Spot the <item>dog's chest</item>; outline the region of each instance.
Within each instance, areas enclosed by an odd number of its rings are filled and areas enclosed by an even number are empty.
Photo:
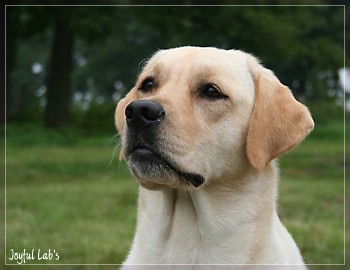
[[[144,215],[139,216],[144,231],[148,231],[147,235],[142,235],[141,243],[148,243],[149,248],[147,251],[150,257],[159,259],[158,263],[175,264],[179,262],[186,264],[228,263],[232,262],[233,254],[239,258],[241,253],[247,252],[239,242],[234,243],[236,238],[234,225],[227,221],[217,213],[212,213],[209,209],[205,208],[205,213],[201,212],[204,206],[196,204],[188,193],[174,191],[165,195],[167,196],[156,198],[153,195],[153,201],[148,199]],[[209,220],[208,216],[212,216]]]

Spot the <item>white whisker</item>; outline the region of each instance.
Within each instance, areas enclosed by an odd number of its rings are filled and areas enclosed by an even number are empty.
[[[107,167],[110,168],[114,160],[116,155],[120,152],[121,148],[121,139],[119,135],[120,134],[115,134],[110,138],[106,144],[106,145],[111,146],[111,145],[115,145],[115,146],[113,150],[112,155]],[[120,165],[121,162],[118,160],[117,176],[117,180],[119,179]]]

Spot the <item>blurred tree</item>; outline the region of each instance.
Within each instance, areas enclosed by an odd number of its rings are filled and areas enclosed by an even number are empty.
[[[114,14],[111,8],[104,7],[96,9],[81,6],[83,7],[56,7],[51,15],[54,21],[54,37],[52,45],[47,86],[47,104],[45,114],[45,124],[52,127],[61,126],[68,123],[70,106],[72,98],[72,84],[71,79],[72,75],[74,48],[74,39],[79,38],[88,42],[97,42],[105,37],[109,33]]]
[[[343,36],[344,25],[343,7],[320,6],[124,6],[64,7],[37,6],[33,7],[8,7],[8,36],[12,36],[7,42],[12,45],[8,52],[8,69],[12,67],[17,70],[16,63],[27,61],[34,63],[39,56],[34,50],[44,51],[36,41],[40,36],[53,41],[51,52],[42,62],[49,63],[43,74],[49,73],[46,77],[47,97],[46,121],[50,126],[66,123],[72,94],[79,91],[81,95],[88,92],[90,97],[99,97],[101,102],[111,100],[112,94],[116,100],[129,89],[134,81],[143,59],[159,49],[187,45],[210,46],[241,49],[259,56],[267,67],[275,71],[282,82],[290,86],[297,96],[314,100],[337,95],[336,90],[333,94],[328,90],[336,89],[337,71],[343,64]],[[21,82],[27,89],[30,84],[26,83],[22,75],[10,81],[18,86]],[[15,52],[29,52],[28,59],[14,58]],[[66,33],[63,38],[54,37],[59,25]],[[192,4],[191,0],[175,1],[175,4]],[[270,4],[267,0],[260,0],[259,4]],[[8,87],[11,91],[11,96],[16,92],[13,87]],[[58,55],[61,50],[66,52],[64,56]],[[230,1],[224,1],[219,4],[230,4]],[[55,24],[55,20],[60,20],[61,24]],[[135,2],[128,0],[124,4]],[[48,0],[52,3],[57,3],[53,0]]]
[[[7,9],[8,33],[9,43],[11,46],[7,53],[9,57],[7,64],[9,77],[11,76],[13,64],[16,59],[16,49],[21,38],[25,38],[29,39],[41,34],[48,30],[53,32],[52,36],[51,51],[47,70],[48,74],[45,83],[47,87],[47,103],[45,113],[45,126],[58,127],[68,123],[69,119],[69,113],[72,96],[72,84],[71,80],[73,67],[73,63],[74,41],[77,37],[87,42],[96,41],[108,33],[113,13],[111,9],[107,7],[103,7],[97,11],[93,8],[74,6],[75,7],[61,6],[12,6]],[[48,0],[45,4],[62,4],[62,1],[52,0]],[[36,1],[26,1],[25,4],[34,4]],[[7,88],[11,90],[11,78],[9,81]],[[17,94],[23,93],[23,90],[18,90]],[[15,98],[10,93],[9,98]],[[100,11],[104,13],[100,17]],[[95,17],[95,21],[90,19]]]
[[[123,8],[123,13],[130,14],[126,20],[129,24],[125,26],[124,31],[114,31],[109,38],[114,41],[113,55],[112,59],[122,60],[126,57],[137,66],[134,59],[138,54],[138,59],[142,59],[158,48],[164,48],[187,45],[212,46],[241,49],[255,54],[260,57],[265,65],[275,71],[280,79],[291,87],[296,95],[303,98],[316,99],[330,96],[328,91],[337,80],[337,73],[343,62],[343,8],[327,6],[308,6],[304,7],[292,6],[260,6],[256,7],[246,6],[233,6],[199,7],[191,6],[169,7],[151,6],[153,7],[133,7]],[[125,72],[130,72],[133,68],[126,66]],[[121,78],[125,79],[131,77],[124,74]],[[107,70],[114,70],[111,65]],[[122,37],[118,33],[126,33]],[[124,82],[129,85],[128,80]]]
[[[69,118],[69,112],[71,101],[72,92],[71,87],[71,80],[73,64],[73,57],[74,35],[71,27],[72,13],[71,15],[72,8],[66,9],[56,9],[56,12],[52,15],[54,27],[53,34],[53,39],[50,60],[48,71],[47,86],[47,102],[45,114],[45,125],[52,127],[61,126],[67,123]]]
[[[31,118],[29,111],[35,108],[35,90],[39,87],[42,82],[31,72],[31,68],[35,61],[45,62],[47,57],[46,49],[47,43],[46,44],[47,34],[45,24],[45,17],[41,20],[37,20],[43,12],[43,7],[38,7],[29,11],[27,7],[19,6],[7,6],[6,9],[6,94],[7,120],[11,120],[20,116]]]

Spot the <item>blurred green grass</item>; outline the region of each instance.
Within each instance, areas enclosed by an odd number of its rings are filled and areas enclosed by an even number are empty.
[[[88,263],[120,263],[124,258],[134,232],[137,186],[136,182],[131,179],[124,163],[119,163],[117,154],[113,152],[119,143],[107,136],[87,137],[73,129],[54,131],[48,131],[38,126],[7,126],[7,142],[6,165],[7,172],[6,187],[7,203],[6,207],[7,229],[7,252],[9,257],[10,249],[21,251],[34,248],[43,250],[54,249],[61,254],[58,264],[69,263],[79,264]],[[45,263],[44,261],[33,261],[33,263]],[[7,258],[7,264],[12,262]]]
[[[60,253],[60,261],[34,261],[30,263],[85,264],[121,264],[130,246],[135,227],[136,217],[137,185],[128,172],[124,163],[118,161],[118,154],[114,151],[118,144],[117,139],[102,135],[90,137],[78,130],[70,128],[57,131],[44,129],[37,125],[8,125],[7,129],[6,180],[6,263],[14,263],[8,259],[11,249],[20,251],[24,249],[55,250]],[[296,240],[307,263],[312,264],[342,264],[344,260],[344,165],[343,122],[340,120],[316,129],[314,133],[298,147],[280,159],[281,175],[279,199],[279,214],[283,222]]]

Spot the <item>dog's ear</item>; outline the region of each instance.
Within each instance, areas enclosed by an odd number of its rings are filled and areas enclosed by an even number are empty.
[[[249,56],[248,64],[254,80],[255,86],[255,101],[248,131],[246,149],[248,158],[252,166],[258,170],[262,170],[271,160],[287,151],[302,141],[307,134],[313,129],[314,125],[311,115],[307,108],[296,100],[293,96],[289,88],[283,85],[271,71],[265,68],[253,57]]]

